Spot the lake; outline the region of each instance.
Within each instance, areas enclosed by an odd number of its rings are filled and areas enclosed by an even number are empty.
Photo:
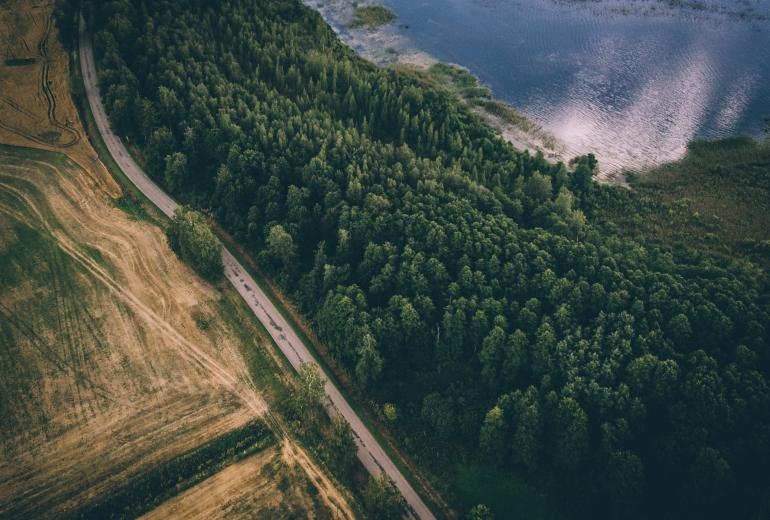
[[[418,50],[437,59],[466,67],[492,89],[495,97],[511,104],[562,142],[568,157],[591,151],[598,156],[603,173],[646,167],[682,157],[688,142],[696,138],[718,138],[740,133],[761,134],[764,117],[770,114],[770,0],[691,3],[685,7],[650,0],[638,1],[598,1],[559,3],[551,0],[380,0],[399,16],[379,44],[394,43],[391,53]],[[319,9],[345,40],[360,52],[379,40],[364,30],[351,31],[340,24],[321,2],[306,2]]]

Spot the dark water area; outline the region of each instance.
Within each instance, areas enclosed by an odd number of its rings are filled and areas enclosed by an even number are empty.
[[[563,142],[568,156],[593,151],[605,172],[640,168],[680,158],[694,138],[718,138],[741,133],[760,134],[765,116],[770,115],[770,0],[752,0],[673,7],[653,0],[556,3],[550,0],[380,0],[397,14],[398,31],[416,47],[440,60],[463,65],[493,89],[494,96],[513,105]]]

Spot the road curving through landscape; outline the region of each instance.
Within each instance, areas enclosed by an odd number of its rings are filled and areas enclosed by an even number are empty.
[[[89,106],[101,137],[113,159],[129,180],[161,211],[168,217],[172,216],[178,204],[150,179],[132,158],[119,137],[112,132],[100,96],[91,40],[86,31],[84,20],[81,15],[79,26],[79,54],[81,70]],[[401,472],[332,381],[321,371],[325,384],[327,411],[331,414],[341,414],[350,424],[358,446],[358,457],[369,473],[375,476],[385,472],[404,497],[412,516],[424,520],[436,519],[431,511]],[[304,363],[317,363],[304,343],[247,271],[228,249],[223,248],[224,274],[268,332],[276,344],[296,371]]]

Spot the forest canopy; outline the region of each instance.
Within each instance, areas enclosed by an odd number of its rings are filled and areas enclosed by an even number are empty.
[[[758,518],[770,514],[770,402],[768,340],[770,323],[767,273],[753,263],[732,261],[690,249],[673,249],[610,233],[588,219],[589,209],[617,201],[617,189],[594,184],[595,159],[590,154],[564,166],[513,149],[450,95],[394,70],[379,68],[354,56],[317,13],[294,0],[114,0],[90,3],[88,11],[100,71],[101,89],[114,127],[141,147],[150,175],[193,208],[209,210],[219,224],[250,249],[310,319],[340,366],[375,400],[398,405],[398,432],[421,458],[438,467],[457,454],[528,478],[559,496],[566,516],[598,518]]]

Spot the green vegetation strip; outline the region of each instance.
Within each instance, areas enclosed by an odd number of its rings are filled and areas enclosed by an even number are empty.
[[[349,25],[351,28],[364,27],[375,28],[389,23],[395,19],[396,15],[391,11],[385,7],[380,5],[371,5],[367,6],[360,6],[356,7],[353,19]]]
[[[128,483],[126,487],[110,496],[105,500],[73,515],[69,518],[85,519],[134,518],[156,507],[165,501],[200,482],[229,465],[256,453],[271,445],[275,441],[272,433],[262,422],[253,422],[227,433],[165,464],[155,468],[142,476]]]
[[[5,60],[6,65],[11,66],[19,66],[30,65],[36,63],[36,58],[10,58]]]

